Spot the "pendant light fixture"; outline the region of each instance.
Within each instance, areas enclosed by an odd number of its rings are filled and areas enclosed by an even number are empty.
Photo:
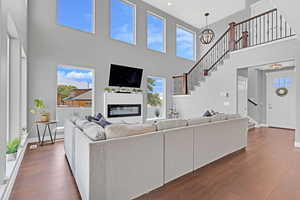
[[[200,41],[201,43],[206,45],[211,43],[213,40],[215,36],[215,34],[213,30],[208,27],[208,16],[211,14],[209,13],[205,13],[206,21],[206,27],[201,33],[200,37]]]

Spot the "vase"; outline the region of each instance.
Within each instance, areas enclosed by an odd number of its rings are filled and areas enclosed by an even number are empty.
[[[6,154],[7,161],[15,161],[17,156],[17,151],[16,153]]]
[[[49,114],[43,114],[41,115],[40,116],[40,121],[43,122],[48,122],[49,120]]]

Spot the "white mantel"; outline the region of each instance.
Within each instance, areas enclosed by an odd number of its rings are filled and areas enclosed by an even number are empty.
[[[128,93],[130,94],[124,93],[110,93],[106,92],[105,94],[104,92],[104,112],[103,114],[107,120],[111,122],[115,122],[120,123],[118,122],[135,123],[143,123],[143,97],[143,93]],[[126,117],[110,118],[108,116],[108,105],[111,104],[118,104],[122,105],[127,104],[140,104],[141,106],[141,116]]]

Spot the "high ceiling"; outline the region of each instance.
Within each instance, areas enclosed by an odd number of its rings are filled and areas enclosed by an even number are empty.
[[[206,25],[204,14],[207,12],[211,13],[208,19],[210,24],[214,22],[218,21],[245,8],[245,0],[142,0],[148,3],[153,6],[162,10],[169,14],[178,18],[184,21],[189,24],[200,28]]]

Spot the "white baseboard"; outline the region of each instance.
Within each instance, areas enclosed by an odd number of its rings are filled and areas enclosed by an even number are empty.
[[[261,128],[262,127],[270,127],[266,124],[258,124],[257,127]]]
[[[39,137],[34,137],[32,138],[28,138],[28,143],[35,143],[39,141],[38,138]],[[64,137],[64,135],[60,135],[62,134],[58,135],[57,134],[56,139],[63,139]],[[44,141],[50,141],[51,140],[50,136],[45,136]]]
[[[299,142],[295,142],[295,147],[300,148],[300,143]]]

